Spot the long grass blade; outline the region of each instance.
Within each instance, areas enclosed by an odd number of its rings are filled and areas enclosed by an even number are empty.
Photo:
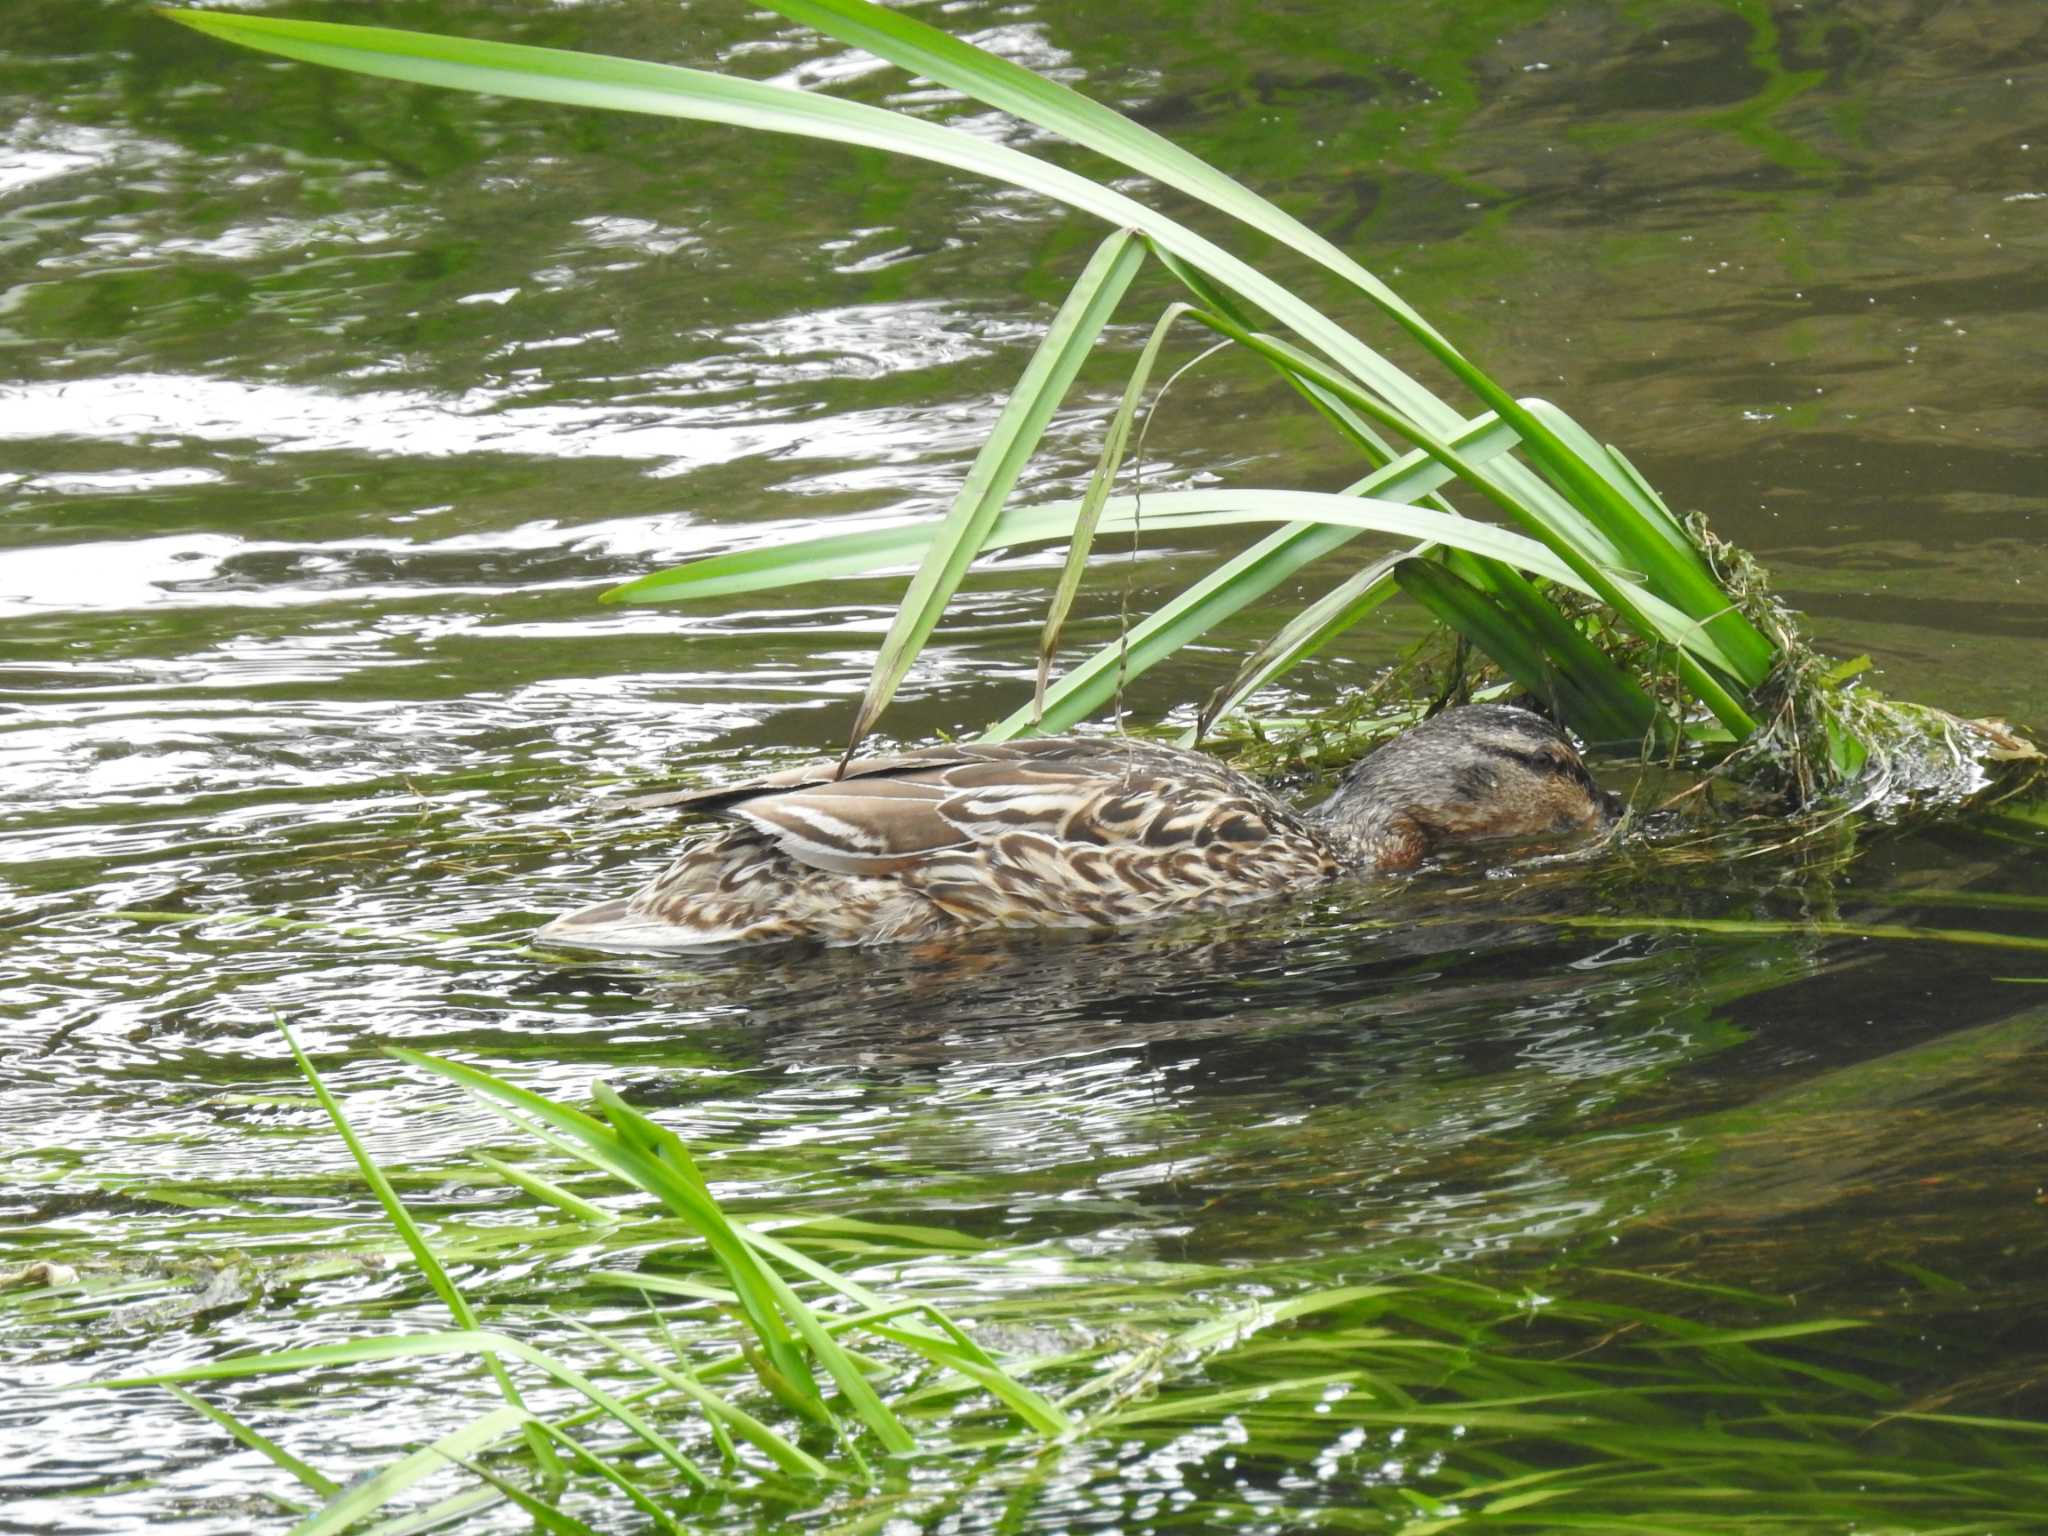
[[[281,1017],[275,1021],[298,1067],[354,1159],[361,1174],[437,1296],[444,1302],[459,1328],[475,1333],[481,1328],[476,1315],[439,1260],[379,1166],[374,1162],[321,1076]],[[486,1351],[484,1363],[509,1407],[525,1411],[524,1399],[497,1357]],[[525,1436],[546,1478],[560,1480],[561,1468],[548,1441],[536,1431]]]
[[[542,1421],[538,1425],[557,1444],[569,1452],[572,1458],[598,1475],[629,1499],[660,1529],[674,1536],[683,1536],[683,1529],[656,1500],[643,1491],[638,1482],[609,1460],[599,1455],[560,1428]]]
[[[1641,1347],[1662,1349],[1677,1348],[1717,1348],[1732,1345],[1799,1338],[1870,1326],[1860,1319],[1823,1318],[1740,1329],[1703,1330],[1680,1337],[1648,1341]]]
[[[853,1412],[891,1453],[906,1453],[916,1448],[913,1439],[876,1392],[860,1368],[819,1319],[772,1267],[757,1260],[752,1244],[708,1197],[681,1138],[633,1110],[602,1084],[595,1093],[621,1138],[630,1141],[654,1166],[665,1169],[684,1164],[695,1182],[698,1206],[709,1214],[691,1218],[722,1229],[723,1245],[737,1245],[755,1277],[764,1286],[815,1357],[831,1375]],[[662,1194],[660,1187],[649,1186],[651,1193]]]
[[[710,1200],[684,1151],[681,1161],[648,1155],[627,1143],[614,1128],[581,1111],[543,1097],[468,1065],[393,1046],[388,1054],[420,1069],[456,1082],[486,1099],[517,1109],[561,1135],[561,1146],[617,1177],[656,1196],[702,1236],[733,1287],[741,1311],[783,1381],[770,1385],[795,1391],[798,1400],[791,1405],[814,1414],[822,1412],[815,1383],[781,1315],[761,1267]]]
[[[488,1484],[529,1516],[537,1529],[558,1536],[600,1536],[595,1528],[540,1498],[478,1463],[460,1456],[450,1455],[448,1461]]]
[[[590,1270],[585,1277],[587,1283],[616,1285],[629,1290],[641,1290],[729,1307],[738,1306],[738,1297],[732,1290],[674,1276],[607,1270]]]
[[[536,1199],[559,1209],[581,1222],[592,1225],[616,1225],[616,1219],[602,1208],[547,1179],[483,1153],[472,1153],[475,1159]]]
[[[1195,726],[1183,736],[1180,744],[1191,747],[1259,690],[1316,654],[1380,606],[1395,589],[1393,570],[1403,559],[1418,558],[1435,547],[1424,543],[1404,553],[1386,556],[1358,572],[1296,614],[1247,657],[1235,677],[1213,693],[1200,712]]]
[[[389,29],[197,10],[164,10],[162,15],[224,40],[307,62],[416,83],[565,104],[717,122],[899,153],[978,174],[1035,192],[1145,235],[1276,318],[1386,398],[1427,413],[1438,426],[1454,425],[1457,416],[1407,375],[1289,290],[1206,238],[1125,195],[1006,146],[904,115],[815,93],[643,61]]]
[[[783,1471],[793,1476],[824,1481],[842,1480],[837,1473],[766,1424],[702,1385],[690,1373],[663,1365],[631,1345],[570,1317],[563,1319],[572,1329],[611,1350],[641,1371],[661,1381],[699,1406],[706,1414],[758,1449]]]
[[[1132,230],[1119,230],[1103,242],[1069,293],[1011,395],[932,542],[879,649],[871,679],[858,708],[847,751],[849,759],[874,726],[933,629],[973,560],[982,553],[989,531],[1056,409],[1146,257],[1146,245]],[[1091,488],[1090,499],[1099,510],[1101,496]]]
[[[1026,1426],[1049,1437],[1069,1435],[1078,1427],[1076,1421],[1062,1409],[1022,1383],[996,1363],[962,1331],[934,1307],[918,1309],[939,1323],[946,1337],[941,1338],[922,1331],[873,1323],[864,1325],[869,1332],[919,1354],[934,1363],[965,1376],[1002,1403]]]
[[[209,1403],[180,1385],[166,1384],[166,1390],[187,1406],[213,1422],[241,1443],[257,1451],[321,1496],[329,1498],[341,1491],[340,1485],[231,1414]]]
[[[1265,1329],[1313,1315],[1399,1294],[1399,1287],[1383,1284],[1367,1283],[1316,1290],[1274,1301],[1260,1301],[1196,1325],[1174,1336],[1168,1348],[1175,1353],[1200,1353],[1229,1348]]]
[[[1377,305],[1513,428],[1587,516],[1647,567],[1653,586],[1712,629],[1718,643],[1739,658],[1741,680],[1751,687],[1762,680],[1775,653],[1769,642],[1732,609],[1688,541],[1682,551],[1663,541],[1665,531],[1636,504],[1634,483],[1574,424],[1563,430],[1556,417],[1532,411],[1493,382],[1393,290],[1334,245],[1248,188],[1151,131],[1068,88],[902,14],[862,0],[763,0],[770,8],[1075,141],[1216,208],[1338,274]],[[1324,350],[1415,422],[1441,432],[1453,426],[1457,414],[1404,374],[1389,380],[1347,349]],[[1324,344],[1289,319],[1296,332]]]
[[[352,1364],[415,1358],[494,1354],[511,1356],[531,1365],[587,1399],[595,1407],[637,1435],[699,1489],[712,1486],[694,1464],[627,1403],[549,1353],[510,1336],[489,1330],[474,1329],[372,1338],[209,1361],[171,1371],[102,1381],[94,1385],[116,1388],[238,1378]],[[486,1422],[499,1427],[498,1439],[533,1417],[527,1409],[507,1406],[471,1424],[471,1430]],[[479,1440],[475,1447],[494,1442]]]
[[[780,546],[710,556],[635,580],[606,594],[609,599],[632,602],[706,600],[821,579],[852,577],[904,565],[930,545],[935,524],[925,521],[888,528],[813,535]],[[1388,474],[1334,497],[1330,493],[1250,490],[1159,491],[1140,497],[1111,497],[1104,505],[1098,532],[1126,532],[1141,526],[1156,531],[1189,530],[1277,520],[1272,514],[1247,515],[1244,509],[1259,504],[1307,519],[1277,535],[1280,546],[1311,545],[1297,564],[1330,552],[1358,531],[1400,532],[1356,520],[1357,505],[1329,516],[1332,502],[1348,497],[1361,505],[1413,503],[1443,479],[1439,472],[1408,477]],[[986,549],[1012,548],[1069,539],[1083,505],[1075,499],[1004,510],[986,537]],[[1559,561],[1532,540],[1452,514],[1430,511],[1425,525],[1434,536],[1470,527],[1489,547],[1527,553],[1538,569],[1574,581]],[[1401,464],[1430,463],[1417,454]],[[1271,497],[1298,497],[1300,501],[1275,501]]]
[[[1592,520],[1508,457],[1487,468],[1470,462],[1446,436],[1399,420],[1398,416],[1339,374],[1284,341],[1198,311],[1219,332],[1298,373],[1350,407],[1407,434],[1432,457],[1483,494],[1572,568],[1586,589],[1601,597],[1644,637],[1663,637],[1678,646],[1672,659],[1685,683],[1730,731],[1744,736],[1756,726],[1741,700],[1696,655],[1703,646],[1712,644],[1729,674],[1742,668],[1719,649],[1719,633],[1731,617],[1747,634],[1756,635],[1705,571],[1695,551],[1688,564],[1660,541],[1646,539],[1635,526],[1643,517],[1629,505],[1612,521]],[[1644,585],[1668,598],[1675,593],[1692,607],[1677,606],[1685,621],[1675,626],[1659,624],[1633,597]],[[1550,430],[1518,404],[1514,416],[1496,412],[1525,436],[1528,425]],[[1615,581],[1608,567],[1621,560],[1634,569],[1635,583]],[[1707,596],[1700,597],[1695,578],[1707,582]],[[1604,452],[1579,431],[1592,453]],[[1602,472],[1621,478],[1612,466]]]
[[[832,1376],[855,1413],[890,1453],[913,1450],[915,1443],[844,1350],[774,1270],[763,1263],[712,1200],[681,1139],[633,1110],[601,1084],[595,1092],[610,1125],[462,1063],[393,1047],[389,1055],[466,1086],[484,1098],[516,1109],[553,1129],[594,1163],[656,1196],[702,1236],[732,1286],[742,1315],[761,1343],[763,1383],[795,1410],[832,1424],[807,1361],[796,1348],[791,1328]]]
[[[1586,915],[1565,918],[1533,917],[1529,920],[1594,931],[1680,931],[1729,937],[1848,938],[1940,943],[1964,946],[2048,951],[2048,938],[1983,930],[1968,930],[1885,924],[1863,924],[1818,920],[1723,919],[1651,917],[1602,917]]]
[[[1079,591],[1101,514],[1124,457],[1137,407],[1167,337],[1178,320],[1190,311],[1190,306],[1175,303],[1158,319],[1131,373],[1118,408],[1109,425],[1095,471],[1079,507],[1061,571],[1041,635],[1033,701],[1034,722],[1042,716],[1045,693],[1063,626]]]
[[[481,1486],[469,1488],[429,1505],[386,1518],[359,1529],[355,1536],[420,1536],[454,1527],[459,1522],[503,1502],[502,1496],[493,1488]]]
[[[939,1308],[928,1302],[892,1303],[783,1242],[779,1237],[756,1229],[743,1222],[733,1222],[733,1229],[748,1245],[841,1294],[864,1310],[860,1314],[821,1319],[825,1332],[836,1334],[856,1328],[879,1331],[877,1325],[900,1317],[904,1322],[886,1335],[896,1342],[961,1372],[1010,1407],[1025,1424],[1046,1434],[1060,1435],[1071,1429],[1071,1421],[1051,1403],[1007,1373]]]
[[[1048,730],[1062,729],[1098,709],[1114,690],[1118,675],[1136,676],[1203,631],[1254,602],[1307,563],[1339,545],[1355,529],[1468,549],[1577,590],[1587,590],[1579,575],[1537,542],[1488,524],[1382,500],[1324,493],[1261,490],[1245,492],[1206,491],[1161,493],[1143,498],[1144,523],[1155,532],[1263,521],[1317,523],[1313,539],[1283,529],[1198,580],[1173,601],[1132,627],[1119,643],[1100,650],[1067,672],[1048,695],[1042,724]],[[1695,644],[1708,644],[1683,615],[1618,575],[1610,583],[1627,586],[1637,606],[1659,627],[1693,635]],[[1004,740],[1032,727],[1028,705],[993,726],[983,739]],[[1104,528],[1117,528],[1130,513],[1114,498],[1104,514]]]
[[[1103,508],[1101,529],[1114,532],[1142,523],[1156,533],[1242,522],[1285,520],[1296,523],[1219,569],[1063,678],[1048,696],[1045,728],[1058,729],[1088,715],[1109,694],[1119,665],[1133,676],[1223,618],[1263,595],[1306,563],[1334,549],[1354,531],[1377,531],[1472,551],[1596,596],[1579,574],[1533,540],[1452,514],[1386,504],[1426,495],[1448,477],[1442,465],[1417,452],[1358,483],[1358,495],[1269,490],[1158,492],[1142,498],[1111,498]],[[630,602],[722,595],[779,584],[779,571],[762,550],[712,557],[641,579],[610,594]],[[875,563],[899,563],[930,536],[930,524],[818,536],[779,551],[802,576],[826,568],[836,575],[853,575]],[[987,535],[988,548],[1054,541],[1069,534],[1081,504],[1062,502],[1003,512]],[[1689,645],[1714,666],[1728,661],[1690,619],[1619,572],[1608,571],[1606,584],[1628,591],[1652,629],[1675,645]],[[1504,451],[1512,437],[1488,419],[1464,433],[1467,460]],[[1030,711],[1019,710],[994,729],[992,740],[1031,728]]]
[[[313,1516],[294,1527],[289,1536],[322,1536],[344,1529],[387,1505],[424,1480],[446,1470],[450,1463],[499,1443],[532,1422],[532,1416],[524,1410],[507,1405],[439,1438],[371,1475],[349,1485]]]
[[[1459,414],[1302,299],[1205,238],[1133,200],[1035,158],[954,130],[812,93],[634,61],[377,29],[214,13],[174,12],[175,19],[220,37],[310,61],[413,81],[560,102],[718,121],[900,152],[986,175],[1057,199],[1138,232],[1220,285],[1267,311],[1335,364],[1373,400],[1380,419],[1435,450],[1458,424]],[[1742,687],[1763,676],[1775,655],[1773,645],[1733,609],[1696,557],[1681,558],[1634,502],[1635,483],[1608,454],[1581,452],[1550,424],[1491,381],[1372,275],[1265,203],[1196,161],[1162,165],[1149,135],[1105,109],[1041,81],[1028,86],[1067,114],[1075,136],[1219,205],[1342,272],[1510,425],[1579,512],[1574,522],[1549,525],[1561,538],[1596,527],[1645,567],[1644,574],[1733,660],[1725,675]],[[940,56],[917,66],[943,69],[963,90],[1024,89],[1032,77],[927,28],[911,40]],[[858,22],[884,56],[903,38],[906,19],[859,0],[831,0],[806,18],[825,29]],[[1688,685],[1732,731],[1747,732],[1755,723],[1730,685],[1683,648],[1673,657]],[[1541,487],[1520,465],[1501,469],[1513,509]],[[1579,574],[1600,590],[1599,572],[1583,565]],[[1617,592],[1600,595],[1630,613]]]

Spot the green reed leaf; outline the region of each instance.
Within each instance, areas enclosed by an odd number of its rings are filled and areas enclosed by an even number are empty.
[[[306,60],[405,80],[566,103],[662,114],[814,136],[926,158],[1042,193],[1138,232],[1206,279],[1263,308],[1342,370],[1353,406],[1369,394],[1378,419],[1438,451],[1462,416],[1315,308],[1217,245],[1117,192],[995,143],[900,115],[811,93],[636,61],[379,29],[179,10],[172,18],[222,38]],[[1775,651],[1732,607],[1699,560],[1673,551],[1634,503],[1635,483],[1608,454],[1578,450],[1546,419],[1507,395],[1375,278],[1268,205],[1190,157],[1175,161],[1136,125],[966,45],[857,0],[832,0],[805,14],[820,27],[857,26],[877,49],[916,44],[922,66],[940,69],[963,90],[1010,92],[1016,110],[1056,107],[1077,137],[1206,199],[1340,271],[1407,330],[1510,425],[1573,501],[1571,518],[1542,515],[1542,481],[1521,465],[1503,464],[1496,484],[1512,514],[1532,518],[1586,583],[1641,622],[1619,587],[1610,589],[1580,547],[1591,531],[1622,550],[1733,661],[1725,674],[1748,685],[1764,676]],[[1745,733],[1755,723],[1720,677],[1683,648],[1673,658],[1688,685],[1731,730]],[[891,647],[859,722],[866,729],[890,672],[908,664],[901,644]],[[922,602],[903,622],[899,641],[922,623]]]
[[[769,8],[1054,132],[1202,201],[1342,277],[1395,321],[1521,436],[1533,454],[1572,497],[1579,515],[1600,528],[1643,570],[1650,586],[1698,621],[1738,660],[1738,675],[1746,687],[1762,682],[1776,651],[1731,605],[1689,540],[1669,538],[1676,524],[1647,504],[1631,467],[1624,469],[1562,413],[1538,412],[1511,397],[1383,282],[1330,242],[1232,178],[1107,107],[904,14],[861,0],[763,0]],[[1364,369],[1357,345],[1333,349],[1285,315],[1286,322],[1416,424],[1443,433],[1461,416],[1375,354]],[[1255,302],[1264,301],[1225,277],[1224,281]],[[1191,264],[1215,276],[1224,276],[1197,258]]]
[[[934,627],[973,560],[983,551],[988,533],[1061,400],[1144,260],[1147,248],[1134,232],[1122,229],[1102,243],[1056,315],[969,472],[952,508],[935,531],[931,544],[880,647],[871,679],[858,709],[846,754],[849,758],[872,729]],[[1098,510],[1102,498],[1091,487],[1091,501]],[[1077,526],[1076,537],[1084,543],[1089,531]],[[1083,501],[1084,522],[1090,504]]]
[[[341,1491],[341,1485],[290,1453],[240,1419],[175,1383],[167,1383],[165,1389],[187,1406],[213,1422],[241,1443],[254,1449],[323,1497],[331,1497]]]
[[[1189,305],[1170,305],[1154,327],[1133,368],[1117,410],[1108,427],[1098,462],[1077,512],[1062,569],[1041,634],[1033,699],[1034,722],[1042,718],[1045,694],[1063,626],[1078,593],[1102,512],[1125,454],[1136,409],[1166,339],[1175,323],[1190,311]]]
[[[352,1156],[363,1177],[428,1282],[446,1306],[460,1328],[473,1332],[480,1328],[475,1313],[426,1240],[380,1167],[375,1163],[310,1059],[306,1056],[282,1017],[275,1021],[295,1061]],[[525,1403],[514,1382],[494,1355],[485,1352],[484,1363],[509,1407],[524,1411]],[[562,1470],[548,1442],[536,1432],[526,1437],[546,1477],[558,1481]]]

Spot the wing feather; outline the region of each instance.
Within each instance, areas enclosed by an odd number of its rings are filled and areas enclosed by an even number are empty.
[[[1337,868],[1325,841],[1251,781],[1198,754],[1126,738],[1040,738],[997,745],[958,744],[839,765],[825,760],[723,788],[666,792],[630,802],[726,816],[754,827],[795,864],[836,877],[890,877],[962,922],[1083,926],[1127,921],[1175,909],[1223,905],[1326,876]]]

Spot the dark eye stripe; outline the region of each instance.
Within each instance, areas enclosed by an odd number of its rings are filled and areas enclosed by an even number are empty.
[[[1478,743],[1479,750],[1485,754],[1518,763],[1535,775],[1563,777],[1589,789],[1592,785],[1591,776],[1576,756],[1559,756],[1550,752],[1522,751],[1492,742]]]

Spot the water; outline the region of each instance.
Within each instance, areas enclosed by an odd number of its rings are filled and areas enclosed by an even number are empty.
[[[244,57],[123,5],[13,0],[0,34],[0,646],[0,1271],[52,1259],[83,1272],[80,1309],[2,1305],[0,1529],[237,1531],[277,1520],[283,1476],[157,1393],[46,1390],[241,1350],[325,1341],[428,1316],[403,1277],[337,1259],[391,1239],[300,1086],[272,1021],[289,1022],[429,1216],[489,1228],[518,1214],[466,1153],[507,1133],[379,1053],[401,1043],[491,1063],[560,1096],[609,1080],[684,1134],[740,1204],[942,1224],[1036,1255],[1027,1271],[931,1278],[947,1299],[1037,1295],[1086,1262],[1296,1267],[1304,1282],[1429,1271],[1596,1286],[1596,1266],[1649,1268],[1908,1330],[1887,1384],[1956,1412],[2039,1418],[2044,952],[1931,939],[1684,930],[1651,919],[1889,924],[2048,939],[2040,826],[2000,818],[1853,829],[1830,849],[1678,865],[1640,851],[1500,880],[1475,867],[1153,935],[988,940],[945,955],[763,952],[670,965],[548,963],[518,943],[546,915],[626,889],[673,845],[670,825],[594,811],[608,788],[793,759],[840,739],[898,589],[883,579],[671,609],[600,609],[605,586],[680,559],[841,519],[940,511],[1097,230],[1027,199],[931,169],[766,138],[417,91]],[[1891,693],[2047,725],[2041,315],[2048,232],[2048,19],[2034,3],[1522,4],[1173,8],[953,5],[944,24],[1134,112],[1345,242],[1514,389],[1554,397],[1766,564],[1832,652],[1870,655]],[[384,9],[391,23],[628,53],[844,90],[1034,144],[1031,135],[753,13],[633,3],[516,13],[450,4]],[[1154,482],[1338,486],[1354,476],[1338,445],[1247,367],[1210,363],[1175,387],[1145,443]],[[1157,1465],[1075,1450],[1029,1525],[1198,1523],[1225,1505],[1361,1508],[1383,1445],[1296,1489],[1292,1462],[1225,1476],[1201,1447]],[[1028,555],[975,577],[887,722],[899,740],[974,729],[1023,698],[1053,557]],[[221,1396],[337,1477],[414,1446],[485,1389],[455,1363]],[[1149,277],[1026,489],[1071,494],[1165,288]],[[1130,693],[1141,719],[1205,697],[1282,609],[1250,616]],[[1318,662],[1272,709],[1315,709],[1375,675],[1415,627],[1396,615]],[[1210,554],[1193,539],[1130,566],[1133,605],[1177,591]],[[1076,644],[1112,635],[1123,593],[1111,579],[1085,597]],[[965,1499],[951,1518],[983,1529],[1001,1507]],[[526,1268],[472,1281],[516,1300]]]

